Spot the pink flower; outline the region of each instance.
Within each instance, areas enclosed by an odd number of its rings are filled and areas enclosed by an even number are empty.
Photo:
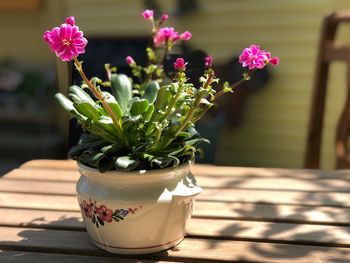
[[[153,41],[154,41],[155,46],[159,47],[161,45],[167,42],[168,41],[174,42],[180,39],[179,33],[175,31],[173,27],[162,27],[164,28],[160,28],[154,37]]]
[[[174,69],[177,70],[181,70],[181,71],[185,70],[187,63],[184,62],[186,61],[182,58],[177,58],[174,64]]]
[[[91,218],[92,218],[92,212],[93,212],[91,204],[88,204],[84,199],[82,205],[81,203],[81,208],[82,208],[84,213],[86,217]]]
[[[97,209],[97,213],[100,218],[104,221],[109,223],[112,222],[112,218],[113,212],[112,210],[107,208],[105,205],[102,205]]]
[[[55,52],[56,56],[60,58],[63,61],[69,61],[76,57],[80,54],[84,53],[88,41],[83,36],[83,32],[79,30],[79,27],[75,25],[74,17],[72,16],[66,19],[66,23],[63,24],[59,27],[55,27],[50,31],[46,31],[43,36],[43,38],[48,44],[51,50]]]
[[[131,56],[127,56],[126,59],[126,63],[131,66],[132,65],[136,64],[134,60]]]
[[[75,20],[74,16],[71,16],[65,19],[67,20],[65,20],[66,24],[68,24],[72,26],[76,25],[75,24]]]
[[[161,18],[161,21],[164,22],[167,20],[168,20],[169,17],[168,14],[163,14]]]
[[[251,45],[249,48],[245,48],[242,53],[239,57],[239,62],[242,63],[243,68],[248,66],[249,70],[256,69],[254,68],[260,69],[264,68],[269,63],[273,65],[273,66],[277,66],[279,63],[279,58],[277,57],[272,57],[271,59],[271,53],[265,50],[261,50],[259,46],[255,45]]]
[[[185,32],[181,34],[180,39],[181,37],[181,40],[187,41],[191,39],[192,35],[189,31],[185,31]]]
[[[267,63],[269,63],[273,65],[273,66],[277,66],[279,63],[279,58],[277,57],[272,57],[271,59],[271,55],[270,52],[266,52],[267,58]]]
[[[248,48],[245,48],[242,53],[239,57],[239,61],[242,65],[243,67],[247,67],[248,65],[249,70],[255,69],[256,68],[261,69],[266,65],[266,61],[268,60],[267,52],[265,50],[261,50],[258,45],[252,45]]]
[[[212,60],[213,60],[212,56],[207,56],[204,61],[205,61],[205,67],[210,68],[208,67],[212,67]]]
[[[153,18],[154,11],[152,10],[145,10],[142,14],[144,19],[147,20],[152,20]]]

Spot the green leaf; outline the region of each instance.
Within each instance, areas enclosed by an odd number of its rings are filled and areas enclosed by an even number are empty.
[[[123,144],[119,143],[121,144],[113,144],[105,146],[101,148],[101,152],[107,155],[109,155],[119,151],[119,150],[123,148]]]
[[[152,81],[146,85],[143,98],[147,100],[148,100],[149,104],[153,104],[156,100],[159,89],[160,89],[159,84],[159,83],[155,81]]]
[[[113,136],[116,136],[117,134],[117,132],[114,126],[113,122],[111,118],[106,116],[102,116],[95,120],[93,124],[100,128],[104,131],[108,133]]]
[[[78,86],[74,85],[69,88],[69,93],[71,93],[76,99],[79,98],[82,103],[83,101],[88,102],[92,106],[96,108],[98,107],[95,101],[91,98],[89,94],[87,93],[81,88]]]
[[[210,141],[204,138],[196,138],[186,141],[186,145],[188,145],[195,146],[195,147],[200,143],[204,142],[206,143],[210,143]]]
[[[123,126],[124,130],[126,130],[132,126],[135,126],[133,125],[137,124],[143,120],[141,119],[143,119],[141,115],[135,115],[137,116],[125,117],[124,115],[123,119],[123,123],[122,128]]]
[[[150,62],[155,62],[156,60],[156,55],[153,49],[149,47],[147,47],[146,50],[147,55]]]
[[[135,100],[132,105],[130,110],[131,116],[140,115],[147,111],[149,107],[149,103],[148,100],[144,99],[139,99],[141,100]]]
[[[92,155],[88,161],[89,165],[90,165],[97,168],[101,173],[105,172],[109,170],[113,167],[114,163],[112,159],[105,155],[104,153],[99,152],[97,153]]]
[[[62,94],[61,93],[57,93],[55,96],[55,97],[63,108],[79,120],[81,121],[85,121],[87,119],[79,113],[74,107],[74,106],[73,102],[66,97]]]
[[[115,113],[118,119],[121,119],[123,115],[123,113],[119,104],[116,100],[114,96],[111,94],[107,92],[102,92],[104,96],[106,101],[109,105],[114,113]]]
[[[167,156],[163,157],[157,157],[153,159],[152,158],[151,165],[152,167],[155,164],[159,166],[160,168],[164,168],[170,166],[174,167],[180,164],[180,163],[179,159],[173,156]]]
[[[155,105],[151,104],[146,112],[143,114],[144,122],[146,122],[150,121],[150,120],[152,117],[154,110],[154,106]]]
[[[186,139],[191,138],[191,135],[188,133],[183,131],[181,132],[176,136],[178,137]]]
[[[128,103],[132,98],[132,84],[130,80],[126,75],[122,74],[112,74],[111,79],[111,84],[112,91],[114,96],[118,102],[122,111],[126,116],[128,112]]]
[[[132,158],[133,157],[127,156],[121,156],[123,157],[118,157],[115,162],[116,171],[117,170],[132,170],[136,168],[139,164],[139,161]]]
[[[86,150],[89,149],[96,149],[107,145],[109,143],[104,140],[100,139],[99,140],[88,142],[83,142],[85,143],[80,142],[78,145],[74,146],[69,150],[68,154],[69,158],[71,158],[75,160],[80,155]]]
[[[73,105],[78,112],[89,119],[93,120],[97,120],[100,116],[100,114],[98,110],[89,103],[84,101],[80,102],[77,102],[73,104]]]
[[[156,109],[164,110],[165,108],[168,104],[172,96],[171,92],[169,91],[167,86],[164,86],[159,89],[157,98],[155,104]]]

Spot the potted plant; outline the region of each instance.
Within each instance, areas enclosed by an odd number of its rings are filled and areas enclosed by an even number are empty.
[[[187,62],[181,57],[177,58],[174,64],[174,76],[165,75],[163,69],[163,61],[176,45],[191,38],[191,33],[187,31],[180,34],[171,27],[162,27],[169,16],[163,15],[159,21],[154,20],[152,10],[145,10],[143,14],[144,19],[151,22],[154,47],[147,48],[149,63],[146,67],[139,66],[130,55],[126,59],[136,81],[123,74],[118,74],[116,69],[108,64],[105,65],[107,80],[102,80],[96,77],[88,78],[84,72],[82,63],[77,58],[79,54],[84,53],[87,41],[75,23],[74,17],[67,18],[64,24],[44,33],[44,39],[59,58],[63,61],[73,61],[84,82],[79,86],[71,86],[67,97],[60,93],[55,96],[60,103],[80,124],[84,131],[77,145],[70,149],[69,157],[77,161],[81,175],[77,185],[77,194],[86,228],[94,244],[103,249],[113,253],[135,254],[156,252],[175,246],[184,238],[186,221],[190,217],[195,196],[202,192],[190,170],[199,143],[208,141],[195,131],[195,124],[215,103],[218,98],[234,88],[225,83],[220,91],[216,91],[213,87],[218,81],[212,68],[212,59],[209,55],[205,60],[206,71],[200,79],[201,87],[194,87],[186,77]],[[263,68],[268,64],[277,65],[278,59],[265,50],[261,50],[258,46],[253,45],[244,50],[239,61],[248,69],[241,80],[235,86],[248,79],[256,69]]]

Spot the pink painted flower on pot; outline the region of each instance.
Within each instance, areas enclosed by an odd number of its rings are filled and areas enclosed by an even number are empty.
[[[107,208],[105,205],[101,205],[98,209],[97,207],[97,213],[100,218],[104,221],[109,223],[112,222],[113,211],[112,210]]]
[[[60,58],[63,61],[71,61],[80,54],[85,53],[85,48],[87,44],[87,39],[83,37],[83,32],[79,30],[79,27],[75,25],[75,20],[73,16],[66,18],[66,22],[59,27],[55,27],[51,30],[44,33],[43,38],[48,44],[51,50],[55,52],[56,56]]]
[[[82,202],[81,206],[86,217],[91,218],[92,218],[93,211],[92,208],[91,204],[88,204],[87,201],[83,200],[83,204]]]

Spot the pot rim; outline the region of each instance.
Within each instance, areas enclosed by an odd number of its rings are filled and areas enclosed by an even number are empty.
[[[108,182],[115,181],[122,182],[145,183],[145,181],[150,182],[165,180],[171,178],[182,175],[185,170],[190,170],[190,166],[194,163],[190,161],[175,167],[171,167],[151,170],[122,171],[114,170],[108,171],[104,173],[100,173],[96,168],[92,168],[77,161],[78,166],[81,174],[83,176],[89,177],[91,179],[102,182],[104,181]],[[144,178],[146,180],[140,180]]]

